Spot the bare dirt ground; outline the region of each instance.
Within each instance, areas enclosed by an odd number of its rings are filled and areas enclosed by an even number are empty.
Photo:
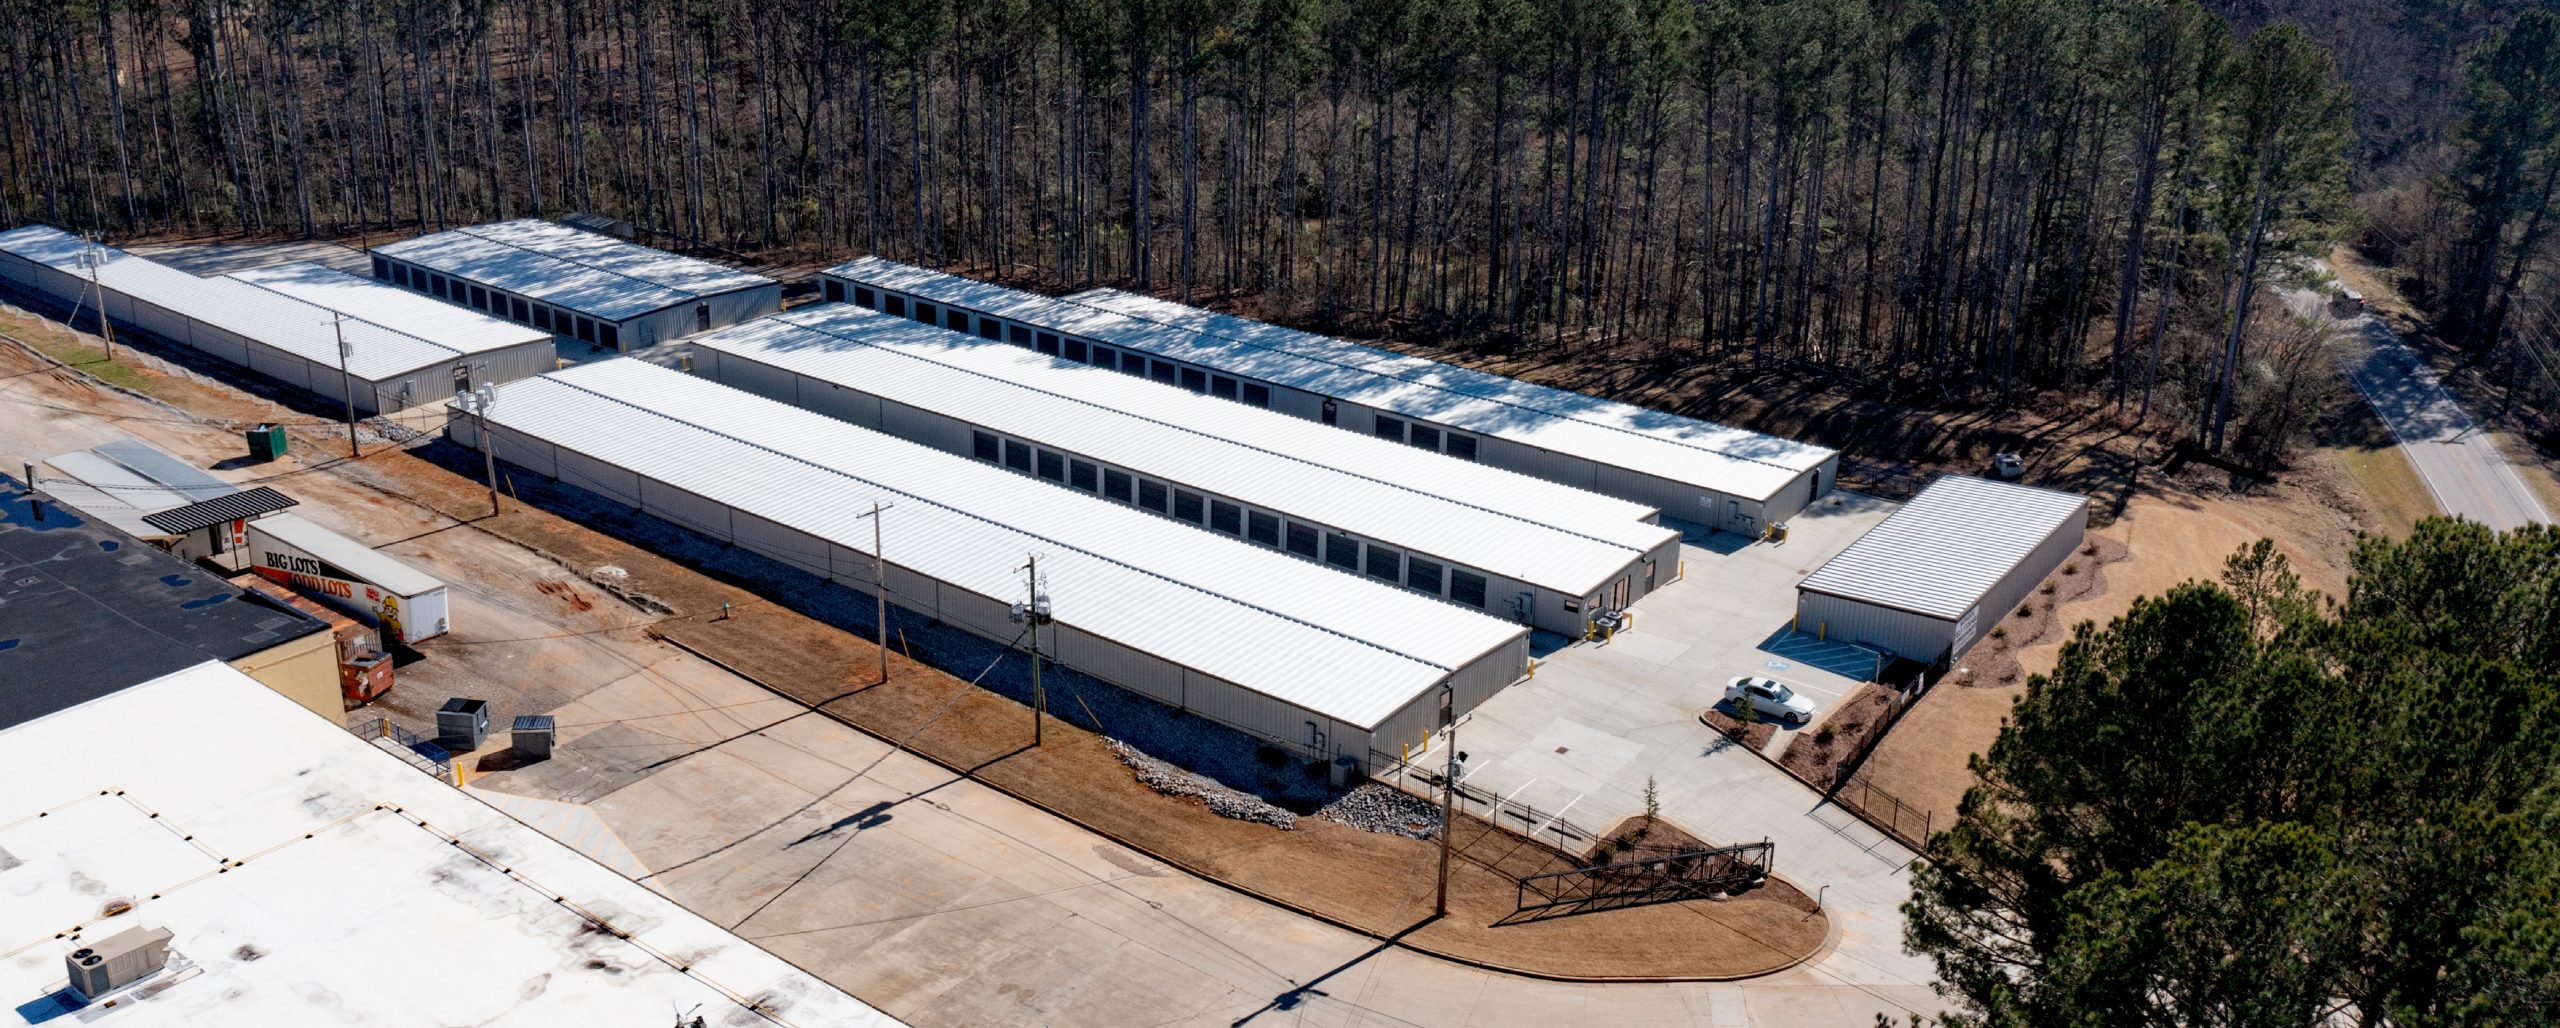
[[[1873,753],[1863,774],[1901,800],[1931,813],[1939,826],[1948,823],[1973,779],[1969,759],[1987,750],[2031,676],[2050,673],[2073,626],[2087,620],[2102,626],[2126,612],[2137,597],[2158,595],[2186,581],[2218,581],[2224,559],[2260,537],[2275,539],[2307,586],[2341,597],[2345,586],[2344,560],[2355,533],[2339,521],[2303,518],[2300,499],[2287,503],[2258,498],[2177,493],[2139,496],[2114,523],[2090,534],[2099,554],[2074,554],[2080,574],[2048,576],[2055,593],[2033,593],[2030,618],[2004,618],[2006,635],[1982,642],[1950,673],[1950,681],[1923,696]]]
[[[1163,796],[1141,786],[1091,731],[1053,720],[1044,748],[1030,749],[1028,708],[937,669],[929,647],[893,651],[888,683],[877,682],[875,644],[775,601],[780,598],[635,545],[630,539],[519,501],[492,516],[473,456],[432,437],[405,448],[383,444],[384,423],[372,422],[363,460],[343,456],[344,436],[309,397],[252,395],[254,384],[221,365],[194,365],[183,349],[120,350],[116,365],[96,367],[171,407],[154,407],[40,363],[21,349],[0,344],[0,399],[35,410],[73,410],[132,421],[167,421],[229,430],[267,419],[288,424],[295,453],[266,473],[283,484],[314,473],[362,486],[363,499],[419,523],[417,539],[453,529],[488,534],[520,545],[525,558],[499,573],[534,577],[545,619],[604,635],[641,627],[836,717],[1192,871],[1415,949],[1493,966],[1563,977],[1726,979],[1788,967],[1821,948],[1829,926],[1805,896],[1780,881],[1724,902],[1689,901],[1502,925],[1515,908],[1517,876],[1571,866],[1556,852],[1469,820],[1456,825],[1450,918],[1430,919],[1436,845],[1306,819],[1292,832],[1216,817],[1194,801]],[[592,679],[600,669],[524,666],[504,644],[451,648],[451,674],[502,676],[516,684]],[[0,330],[51,353],[58,342],[42,320],[5,311]],[[395,687],[390,710],[413,723],[426,719],[443,692]],[[520,497],[537,498],[555,487],[510,479],[501,484]]]

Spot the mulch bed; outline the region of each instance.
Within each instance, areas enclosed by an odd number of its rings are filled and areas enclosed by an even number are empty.
[[[1969,651],[1946,676],[1955,684],[1967,687],[2003,688],[2022,684],[2025,676],[2016,656],[2021,650],[2040,643],[2062,628],[2057,612],[2060,605],[2076,600],[2104,588],[2105,566],[2125,559],[2129,552],[2121,541],[2092,534],[2016,608],[2010,609],[1973,649]]]
[[[1777,726],[1764,720],[1746,725],[1728,714],[1719,706],[1708,709],[1701,714],[1701,722],[1756,752],[1766,745],[1777,730]]]
[[[1858,753],[1870,739],[1883,733],[1897,701],[1897,692],[1870,681],[1862,685],[1828,715],[1819,727],[1811,732],[1798,731],[1780,757],[1781,767],[1824,790],[1834,781],[1838,767]]]

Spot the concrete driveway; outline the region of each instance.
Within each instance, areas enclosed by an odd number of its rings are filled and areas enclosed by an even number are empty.
[[[1666,803],[1705,832],[1775,831],[1785,872],[1811,890],[1823,885],[1841,933],[1825,953],[1791,971],[1745,982],[1668,985],[1574,985],[1493,974],[1388,947],[1179,872],[829,720],[786,717],[796,705],[632,631],[612,629],[646,617],[605,597],[542,591],[566,572],[522,548],[448,521],[437,522],[326,470],[290,480],[304,511],[444,576],[455,587],[456,635],[428,643],[429,659],[405,669],[395,693],[429,707],[447,695],[487,696],[507,714],[555,712],[562,730],[554,762],[487,774],[472,788],[520,817],[762,945],[913,1024],[1546,1026],[1558,1023],[1869,1028],[1877,1014],[1938,1010],[1923,964],[1899,952],[1899,920],[1884,915],[1907,889],[1891,847],[1860,850],[1853,822],[1828,844],[1808,841],[1845,815],[1746,775],[1733,759],[1699,761],[1713,774],[1666,774]],[[28,375],[0,387],[11,412],[0,420],[0,452],[31,458],[137,434],[203,466],[238,452],[238,436],[152,406]],[[1783,564],[1813,551],[1772,546],[1751,551]],[[26,370],[27,360],[0,350],[0,374]],[[279,473],[281,464],[219,473],[235,478]],[[1692,586],[1712,583],[1711,569],[1691,564]],[[1717,789],[1718,774],[1745,785]]]
[[[2342,358],[2346,375],[2393,434],[2441,509],[2503,531],[2531,523],[2551,523],[2552,517],[2490,437],[2484,433],[2416,353],[2370,312],[2340,320],[2329,308],[2325,297],[2308,290],[2284,289],[2286,303],[2299,314],[2328,322],[2352,343]]]
[[[1911,895],[1906,869],[1915,854],[1696,720],[1734,674],[1768,674],[1817,699],[1826,715],[1871,669],[1850,650],[1789,632],[1795,583],[1884,518],[1895,504],[1844,492],[1790,521],[1790,542],[1736,547],[1732,535],[1684,541],[1685,579],[1636,603],[1634,629],[1607,643],[1571,646],[1544,659],[1536,673],[1476,709],[1459,731],[1467,785],[1599,832],[1642,811],[1645,782],[1654,780],[1665,818],[1715,844],[1774,841],[1777,872],[1808,893],[1819,894],[1838,931],[1834,946],[1799,971],[1813,979],[1844,983],[1928,1011],[1932,968],[1901,948],[1902,904]],[[1772,751],[1792,733],[1782,728]]]

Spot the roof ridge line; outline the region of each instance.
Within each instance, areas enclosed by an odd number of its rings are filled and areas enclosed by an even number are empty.
[[[1254,603],[1186,580],[1167,575],[1036,532],[1022,528],[856,474],[787,453],[735,435],[695,423],[578,384],[547,375],[525,381],[548,380],[589,395],[698,430],[839,477],[850,479],[913,501],[1032,538],[1087,557],[1352,642],[1444,672],[1455,673],[1452,667],[1364,637],[1357,636]],[[837,423],[943,456],[949,455],[896,437],[842,422]],[[669,373],[711,385],[720,385],[660,367]]]
[[[1467,501],[1428,492],[1411,486],[1336,467],[1253,444],[1218,436],[1179,424],[1115,408],[1106,405],[899,350],[793,320],[787,315],[777,315],[775,320],[852,343],[1077,404],[1271,456],[1474,510],[1631,552],[1642,552],[1639,548]],[[948,329],[925,325],[937,331],[974,339]],[[921,325],[906,319],[893,319],[903,325]],[[875,314],[881,319],[891,319],[887,314]],[[1012,350],[1009,344],[997,343]]]

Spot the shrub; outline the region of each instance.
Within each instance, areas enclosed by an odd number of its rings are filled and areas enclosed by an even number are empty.
[[[2031,605],[2023,604],[2015,611],[2015,616],[2022,618],[2031,617],[2033,612]]]
[[[2062,573],[2067,576],[2078,574],[2076,563],[2067,563],[2062,566]]]
[[[2041,586],[2039,591],[2043,594],[2049,596],[2053,595],[2057,590],[2057,584],[2049,582]]]
[[[2006,631],[2005,626],[1995,626],[1990,633],[1990,637],[1994,639],[2002,639],[2006,637]]]
[[[2083,555],[2093,557],[2097,555],[2099,548],[2093,541],[2083,546],[2080,551]]]
[[[1837,734],[1834,725],[1827,723],[1817,730],[1815,737],[1817,743],[1827,745],[1835,739]]]

